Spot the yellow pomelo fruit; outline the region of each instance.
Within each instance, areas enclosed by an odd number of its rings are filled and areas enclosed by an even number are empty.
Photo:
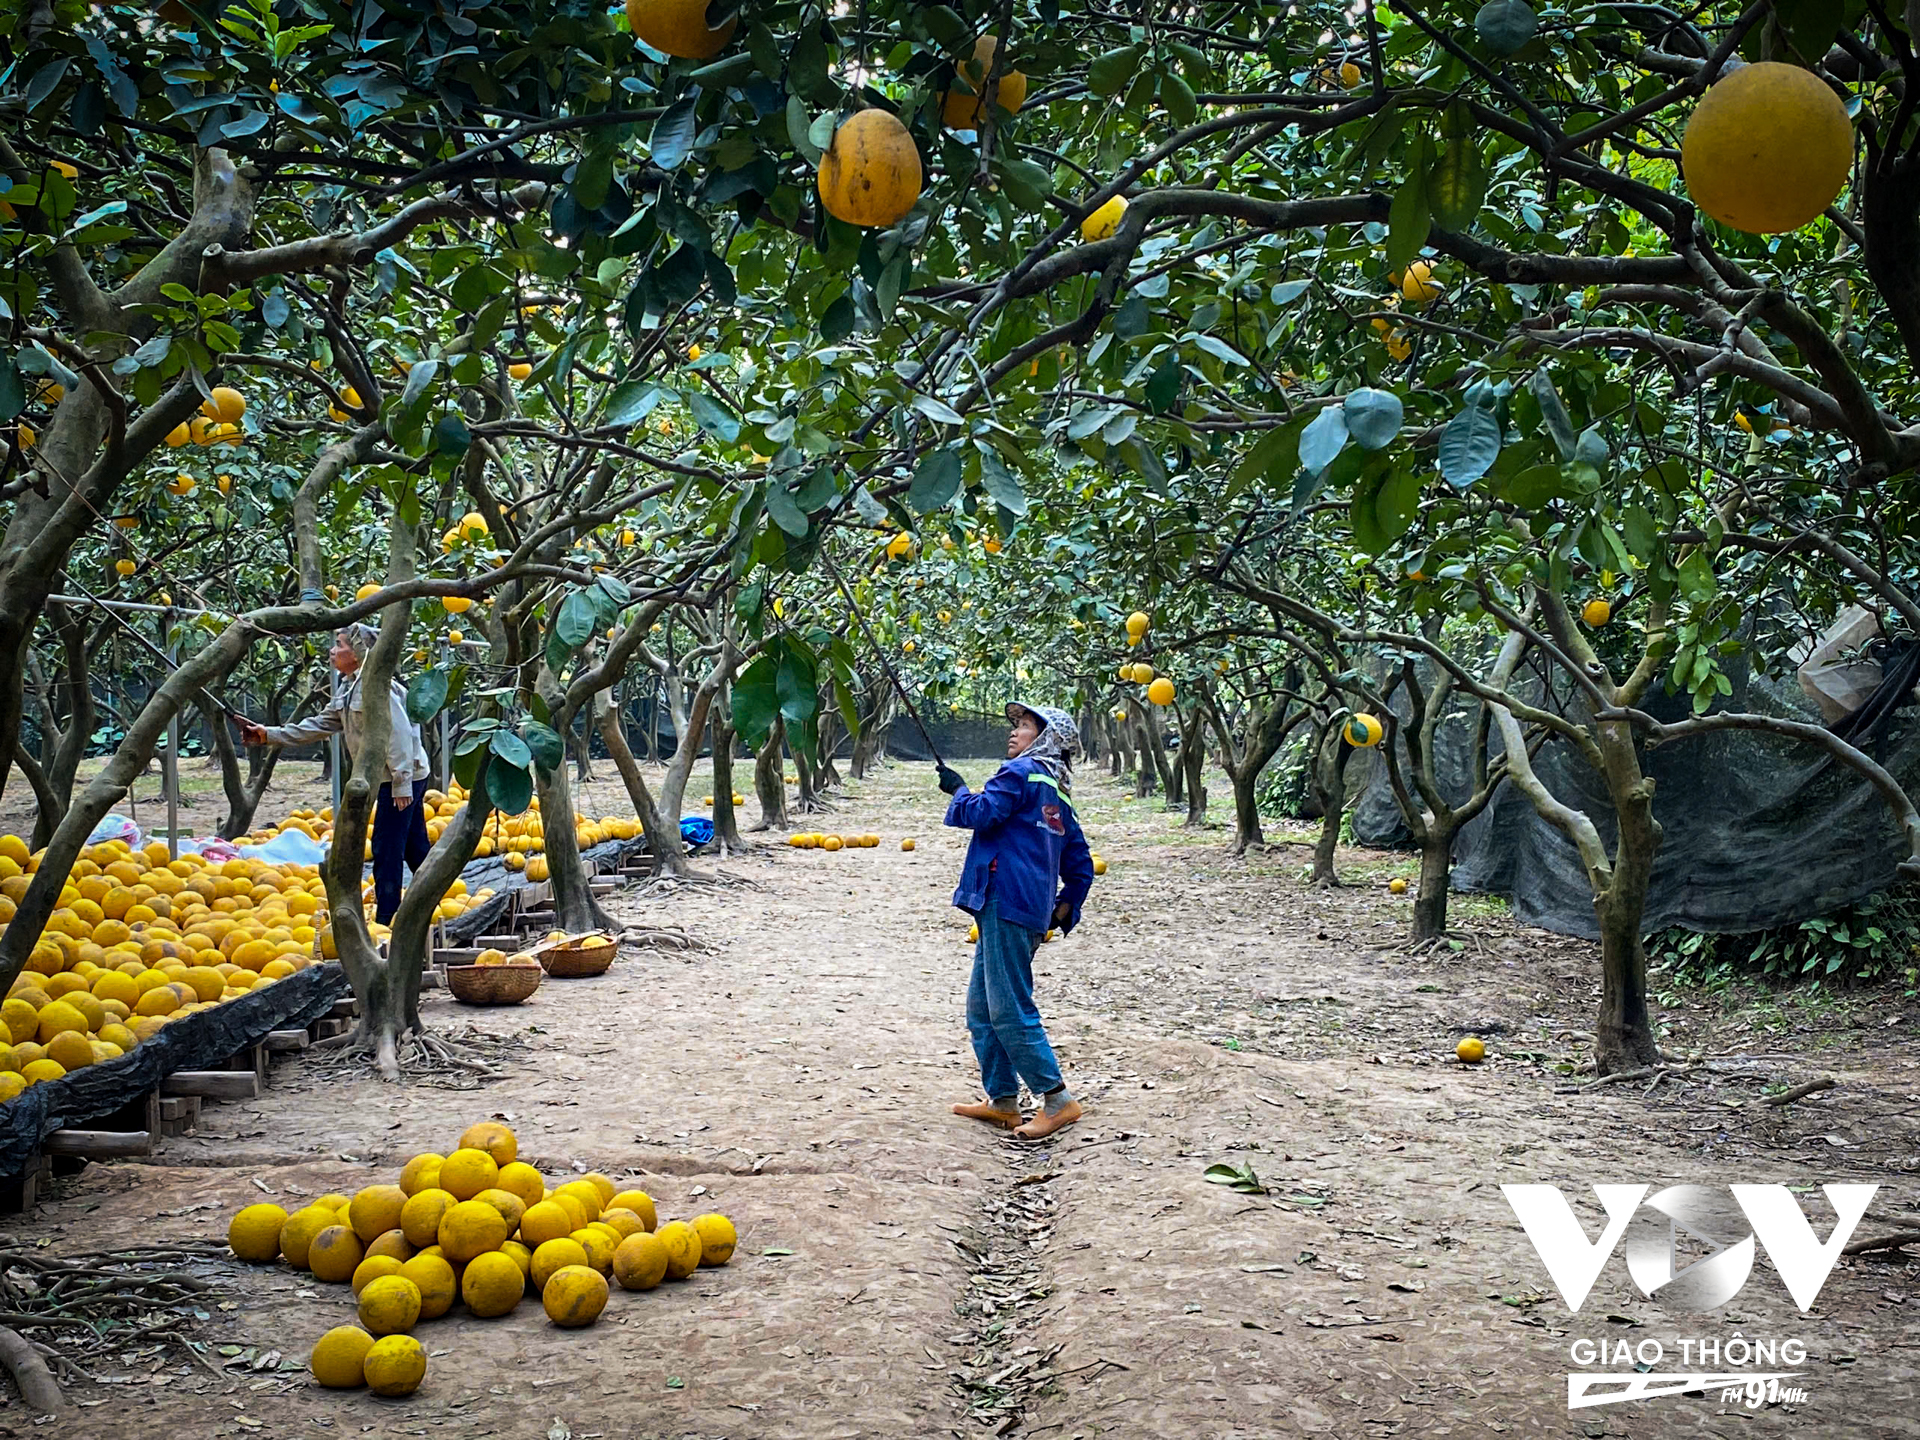
[[[1081,224],[1082,241],[1092,242],[1109,238],[1116,232],[1128,207],[1128,202],[1124,196],[1117,195],[1110,198],[1085,217]]]
[[[1485,1043],[1478,1037],[1468,1036],[1459,1041],[1456,1047],[1456,1057],[1464,1063],[1478,1063],[1484,1060],[1486,1053]]]
[[[610,1292],[607,1280],[599,1271],[586,1266],[572,1265],[555,1271],[542,1288],[542,1301],[547,1314],[554,1323],[564,1328],[577,1328],[591,1324],[605,1308]]]
[[[610,1205],[617,1191],[617,1187],[611,1179],[598,1172],[588,1172],[577,1182],[591,1186],[597,1195],[596,1208],[602,1210]]]
[[[982,92],[998,46],[997,36],[987,33],[976,40],[971,60],[957,65],[957,81],[943,98],[942,121],[950,129],[979,129],[984,122],[986,98]],[[994,102],[1008,113],[1018,113],[1024,104],[1029,82],[1023,72],[1008,68],[996,77]]]
[[[1169,706],[1175,702],[1175,688],[1172,681],[1163,676],[1151,681],[1147,690],[1147,697],[1151,703],[1161,706]]]
[[[529,1276],[535,1288],[544,1291],[546,1283],[555,1272],[569,1266],[585,1266],[587,1262],[586,1250],[578,1242],[568,1236],[542,1243],[534,1249],[530,1263]]]
[[[462,1298],[475,1317],[490,1318],[505,1315],[514,1309],[525,1291],[526,1277],[512,1257],[497,1251],[479,1256],[467,1266],[461,1281]]]
[[[607,1204],[608,1210],[631,1210],[639,1216],[639,1222],[650,1230],[659,1229],[660,1217],[653,1207],[653,1197],[644,1190],[621,1190]]]
[[[310,1249],[315,1237],[323,1230],[338,1225],[337,1213],[329,1207],[316,1203],[293,1213],[282,1226],[280,1242],[282,1252],[292,1265],[300,1269],[309,1269]]]
[[[735,32],[738,17],[729,17],[719,29],[710,29],[706,23],[707,0],[626,0],[626,12],[632,34],[656,50],[677,58],[705,60],[717,55]]]
[[[401,1261],[391,1256],[381,1255],[368,1255],[355,1270],[349,1284],[357,1299],[372,1281],[400,1274],[403,1266]]]
[[[520,1220],[520,1234],[523,1241],[536,1249],[548,1241],[564,1237],[578,1226],[569,1208],[552,1198],[530,1206]]]
[[[524,1280],[530,1276],[531,1270],[532,1251],[524,1244],[516,1240],[504,1241],[499,1253],[506,1255],[514,1261]]]
[[[237,1258],[248,1263],[271,1263],[279,1258],[281,1251],[281,1234],[289,1216],[279,1205],[262,1203],[245,1207],[234,1216],[229,1225],[227,1242]]]
[[[74,1031],[64,1031],[55,1035],[46,1047],[46,1059],[60,1065],[67,1074],[95,1063],[95,1056],[88,1033]]]
[[[460,1137],[459,1145],[461,1149],[474,1149],[486,1152],[494,1161],[497,1167],[503,1167],[514,1162],[517,1156],[517,1140],[512,1130],[499,1122],[485,1121],[471,1126]]]
[[[1607,600],[1597,598],[1587,602],[1582,610],[1582,620],[1591,628],[1601,628],[1609,622],[1611,617],[1611,605]]]
[[[615,1250],[612,1273],[620,1285],[627,1290],[648,1290],[658,1285],[665,1275],[668,1261],[666,1248],[657,1235],[641,1230],[625,1238]]]
[[[321,1230],[314,1238],[308,1252],[308,1265],[316,1279],[328,1283],[348,1283],[364,1257],[364,1249],[356,1233],[348,1225],[336,1224]]]
[[[897,117],[885,110],[874,108],[860,111],[841,123],[819,165],[818,184],[821,201],[830,214],[852,225],[878,227],[891,226],[910,211],[919,198],[924,181],[919,152],[910,133]]]
[[[401,1209],[400,1226],[408,1242],[423,1248],[438,1242],[439,1227],[447,1212],[458,1203],[450,1193],[439,1189],[423,1190],[409,1198]]]
[[[42,1045],[49,1044],[57,1035],[67,1032],[74,1032],[83,1035],[91,1033],[85,1015],[78,1009],[64,1001],[56,1000],[43,1006],[38,1013],[37,1038]]]
[[[365,1187],[356,1193],[348,1206],[350,1223],[362,1243],[369,1243],[381,1235],[400,1226],[402,1210],[408,1197],[399,1185],[384,1184]]]
[[[440,1187],[462,1201],[471,1200],[482,1191],[497,1186],[498,1165],[486,1151],[474,1148],[461,1148],[448,1155],[440,1168]]]
[[[622,1240],[635,1233],[647,1233],[647,1226],[638,1214],[630,1210],[619,1208],[611,1208],[603,1213],[601,1220],[597,1223],[612,1230]]]
[[[476,1200],[459,1202],[446,1213],[439,1227],[439,1244],[450,1263],[461,1264],[470,1261],[479,1255],[498,1248],[509,1234],[505,1220],[494,1207]]]
[[[1416,259],[1409,264],[1401,277],[1397,280],[1403,300],[1416,307],[1431,303],[1441,295],[1443,287],[1432,278],[1433,266],[1428,261]]]
[[[419,1318],[423,1320],[438,1318],[450,1309],[456,1295],[457,1283],[452,1266],[441,1255],[424,1253],[407,1260],[398,1272],[415,1285],[421,1296]]]
[[[427,1189],[439,1188],[439,1171],[445,1156],[429,1152],[414,1156],[402,1170],[398,1185],[409,1198]]]
[[[381,1234],[366,1245],[365,1257],[388,1256],[398,1262],[403,1262],[412,1257],[418,1247],[408,1240],[403,1230],[397,1227]]]
[[[364,1357],[363,1369],[366,1384],[377,1394],[388,1397],[404,1396],[414,1392],[424,1378],[426,1369],[426,1354],[419,1342],[409,1335],[393,1334],[375,1341]]]
[[[613,1255],[619,1243],[619,1237],[609,1230],[593,1225],[575,1231],[570,1238],[580,1246],[586,1257],[585,1263],[603,1275],[610,1273]]]
[[[707,1213],[695,1217],[689,1223],[700,1239],[702,1246],[701,1265],[709,1267],[723,1266],[728,1262],[737,1245],[737,1232],[728,1217],[718,1213]]]
[[[375,1337],[407,1333],[418,1322],[421,1308],[421,1293],[413,1281],[397,1274],[372,1279],[359,1294],[358,1309],[360,1322]]]
[[[509,1234],[517,1229],[526,1207],[518,1196],[507,1190],[496,1187],[481,1192],[475,1199],[480,1202],[488,1204],[500,1212],[507,1225]]]
[[[316,1342],[310,1356],[309,1367],[318,1384],[330,1388],[359,1388],[365,1384],[364,1362],[374,1338],[358,1326],[344,1325],[330,1330]]]
[[[519,1161],[514,1161],[500,1166],[497,1182],[498,1187],[517,1196],[525,1207],[531,1207],[544,1199],[546,1191],[543,1178],[533,1166]]]
[[[1701,99],[1687,123],[1682,145],[1682,167],[1689,196],[1711,217],[1739,231],[1760,234],[1793,231],[1809,223],[1833,203],[1846,183],[1854,161],[1854,131],[1843,102],[1821,78],[1796,65],[1763,61],[1726,74]]]
[[[704,1253],[704,1244],[699,1234],[686,1221],[674,1221],[660,1227],[656,1234],[666,1250],[668,1259],[666,1277],[675,1280],[685,1279],[699,1267]]]

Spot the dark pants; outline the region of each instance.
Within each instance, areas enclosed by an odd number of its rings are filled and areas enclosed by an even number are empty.
[[[980,930],[967,999],[966,1018],[987,1095],[995,1101],[1018,1097],[1018,1079],[1024,1079],[1036,1097],[1060,1088],[1063,1079],[1033,998],[1032,959],[1043,938],[1041,932],[1028,930],[1001,918],[991,889],[985,905],[976,918]]]
[[[391,784],[380,785],[372,828],[371,843],[377,923],[388,924],[399,907],[403,892],[403,868],[416,871],[431,850],[423,800],[430,781],[423,779],[412,782],[412,804],[402,811],[392,803]]]

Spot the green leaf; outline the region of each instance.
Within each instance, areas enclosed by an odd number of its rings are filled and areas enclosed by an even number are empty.
[[[1007,159],[995,161],[994,172],[1007,195],[1021,210],[1032,211],[1042,208],[1053,189],[1052,174],[1046,167],[1025,159]]]
[[[1164,414],[1171,410],[1177,400],[1185,371],[1176,350],[1171,349],[1149,378],[1144,393],[1145,403],[1154,414]]]
[[[1470,402],[1450,420],[1442,433],[1438,448],[1439,467],[1443,478],[1456,489],[1464,490],[1483,477],[1499,457],[1503,438],[1499,418],[1491,406]]]
[[[1141,46],[1131,45],[1106,52],[1091,63],[1087,73],[1088,88],[1095,94],[1104,97],[1115,95],[1126,85],[1137,69],[1142,53]]]
[[[1379,450],[1391,443],[1401,430],[1404,420],[1404,404],[1394,392],[1364,387],[1350,392],[1344,399],[1342,409],[1347,433],[1366,450]]]
[[[1530,467],[1505,482],[1505,496],[1513,504],[1525,510],[1536,510],[1557,499],[1570,499],[1579,492],[1560,464],[1547,463]]]
[[[818,328],[822,339],[829,344],[835,344],[847,338],[853,331],[856,320],[856,312],[850,295],[842,294],[831,303],[820,317]]]
[[[598,146],[587,150],[576,164],[571,190],[574,201],[584,211],[595,211],[605,204],[612,185],[615,153],[610,146]]]
[[[999,454],[991,449],[981,452],[980,468],[982,486],[995,503],[1016,516],[1025,516],[1028,506],[1027,497],[1018,479],[1012,474]]]
[[[732,689],[732,710],[735,727],[744,742],[755,750],[764,743],[779,710],[775,663],[769,654],[763,653],[754,659],[734,681]]]
[[[505,814],[519,814],[525,812],[532,800],[534,788],[533,778],[525,763],[518,766],[504,763],[500,760],[495,749],[496,758],[488,767],[486,776],[488,796],[496,809]]]
[[[471,433],[463,417],[457,413],[448,413],[437,422],[433,431],[434,450],[436,454],[454,458],[464,455],[471,444]]]
[[[1538,27],[1538,19],[1531,7],[1520,0],[1489,0],[1475,15],[1475,29],[1481,40],[1495,55],[1505,57],[1517,52],[1533,37]]]
[[[534,762],[544,772],[550,774],[560,767],[565,757],[565,747],[562,737],[550,726],[537,720],[528,719],[522,723],[519,732]],[[500,753],[496,745],[495,754]]]
[[[595,632],[598,619],[592,600],[582,590],[575,590],[564,597],[554,624],[554,633],[570,650],[579,648],[587,643]]]
[[[804,537],[809,529],[808,517],[800,507],[792,491],[776,481],[768,484],[766,499],[766,510],[768,515],[783,531],[797,538]]]
[[[1175,124],[1183,128],[1193,124],[1197,113],[1197,101],[1194,91],[1176,72],[1168,71],[1161,76],[1159,84],[1159,96]]]
[[[1574,459],[1577,441],[1571,417],[1561,399],[1545,366],[1541,366],[1528,381],[1528,389],[1538,403],[1541,411],[1542,421],[1563,459]]]
[[[1339,406],[1329,406],[1322,409],[1302,431],[1299,444],[1299,459],[1302,466],[1313,472],[1324,471],[1346,446],[1349,436],[1344,409]]]
[[[740,431],[740,421],[718,402],[703,392],[695,391],[686,396],[686,403],[696,422],[705,431],[728,445],[737,441]]]
[[[1389,208],[1389,229],[1386,251],[1387,264],[1398,272],[1415,258],[1428,240],[1431,228],[1431,205],[1427,190],[1428,144],[1425,134],[1416,137],[1407,176],[1394,195]]]
[[[489,740],[490,749],[497,758],[510,766],[525,767],[531,763],[533,753],[528,743],[512,731],[503,728],[494,730]]]
[[[962,482],[963,469],[960,453],[952,448],[930,451],[922,457],[909,490],[907,503],[917,514],[926,515],[947,505],[958,492]]]
[[[691,155],[698,130],[696,111],[697,95],[689,95],[671,105],[655,122],[650,141],[650,153],[652,162],[668,172],[677,169]]]
[[[1374,514],[1379,533],[1386,543],[1390,544],[1406,533],[1417,517],[1420,486],[1419,474],[1411,470],[1393,472],[1381,485],[1374,501]]]
[[[803,724],[815,718],[818,707],[818,676],[812,657],[799,640],[789,636],[789,642],[778,663],[775,680],[781,715],[791,723]]]
[[[1427,194],[1433,222],[1448,230],[1463,231],[1471,227],[1483,206],[1489,181],[1489,176],[1476,135],[1469,133],[1450,140],[1427,174]]]
[[[414,724],[424,724],[440,711],[446,700],[449,687],[449,677],[445,671],[435,667],[424,670],[413,677],[406,690],[405,709],[408,717]]]
[[[823,147],[814,143],[810,136],[813,117],[807,105],[798,94],[791,94],[787,100],[786,119],[789,138],[795,149],[809,164],[817,167],[823,156]]]
[[[627,426],[640,423],[662,399],[662,388],[653,381],[636,379],[622,382],[609,393],[606,399],[603,414],[603,422],[612,426]]]

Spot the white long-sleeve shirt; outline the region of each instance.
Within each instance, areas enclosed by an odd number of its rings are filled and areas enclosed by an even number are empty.
[[[350,757],[357,756],[365,724],[359,670],[349,677],[334,671],[329,706],[308,719],[287,726],[265,727],[266,742],[281,746],[299,746],[315,743],[333,734],[343,733]],[[390,728],[385,782],[409,788],[414,780],[428,778],[432,771],[419,729],[406,714],[404,689],[396,679],[389,686]]]

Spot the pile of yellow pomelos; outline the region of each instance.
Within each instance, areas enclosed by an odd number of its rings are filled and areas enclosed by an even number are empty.
[[[367,1186],[353,1195],[326,1194],[290,1215],[278,1204],[255,1204],[240,1210],[229,1223],[228,1243],[240,1261],[269,1265],[282,1259],[324,1282],[351,1285],[359,1322],[330,1329],[313,1347],[308,1368],[321,1386],[370,1389],[383,1396],[410,1395],[425,1377],[427,1352],[411,1333],[418,1323],[445,1315],[458,1298],[476,1318],[505,1317],[531,1292],[555,1326],[577,1328],[593,1324],[609,1301],[611,1279],[627,1290],[645,1290],[729,1262],[738,1239],[732,1221],[717,1212],[659,1225],[653,1198],[593,1172],[549,1190],[539,1170],[517,1159],[517,1138],[506,1125],[488,1120],[469,1127],[451,1154],[416,1154],[403,1168],[396,1183]]]

